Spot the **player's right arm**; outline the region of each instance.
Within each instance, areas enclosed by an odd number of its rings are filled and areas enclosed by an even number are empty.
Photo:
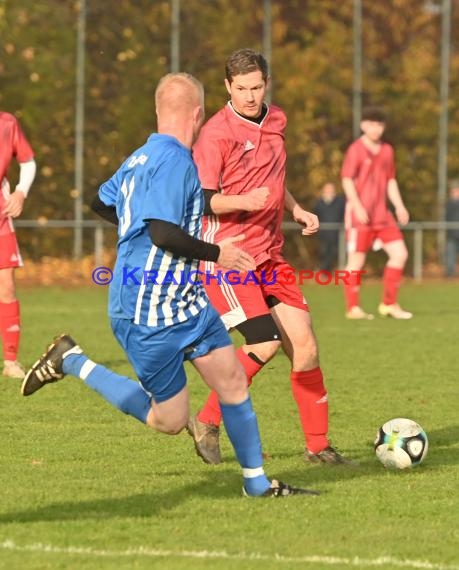
[[[341,175],[342,185],[347,201],[350,206],[352,212],[359,223],[366,224],[369,222],[369,216],[360,199],[354,181],[355,176],[358,174],[360,163],[359,156],[354,142],[348,149],[345,156],[341,170]]]
[[[19,180],[14,192],[8,195],[5,200],[5,207],[2,214],[14,218],[18,217],[22,212],[25,200],[35,177],[36,171],[36,163],[34,159],[34,152],[21,128],[17,119],[12,115],[6,114],[11,122],[12,137],[11,142],[12,146],[11,150],[19,165]],[[2,177],[0,175],[0,183]]]
[[[33,159],[19,163],[20,172],[19,175],[19,180],[14,192],[8,195],[5,201],[5,207],[2,213],[7,216],[11,216],[12,218],[16,218],[20,216],[22,212],[25,200],[28,194],[30,188],[34,180],[36,172],[36,161]]]
[[[354,214],[358,222],[362,224],[367,224],[369,220],[368,214],[366,210],[363,206],[359,198],[353,179],[345,177],[342,180],[342,186],[348,202],[351,206],[352,211]]]
[[[112,177],[101,185],[91,204],[91,209],[98,215],[107,221],[115,225],[119,225],[119,220],[116,209],[116,202],[119,188],[121,187],[122,179],[122,175],[119,169]]]
[[[107,221],[115,225],[118,225],[119,221],[116,211],[116,207],[107,205],[100,199],[99,194],[96,194],[91,204],[91,209],[98,215]]]
[[[265,186],[255,188],[244,194],[236,195],[226,195],[214,190],[203,189],[205,200],[205,215],[219,215],[228,214],[239,211],[245,211],[252,212],[261,210],[265,207],[269,194],[269,188]]]

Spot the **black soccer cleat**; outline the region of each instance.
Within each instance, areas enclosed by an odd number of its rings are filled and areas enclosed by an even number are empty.
[[[274,498],[285,497],[295,495],[312,495],[316,496],[321,494],[319,491],[301,488],[293,487],[285,483],[272,479],[270,488],[263,494],[259,497],[276,497]],[[243,486],[243,496],[250,496],[246,491]]]
[[[26,374],[21,389],[22,395],[28,396],[34,393],[40,389],[46,384],[55,382],[62,379],[65,375],[62,369],[63,359],[69,354],[81,354],[83,351],[70,336],[66,334],[62,334],[54,339],[53,343],[48,346],[47,350],[33,365]]]
[[[313,463],[318,464],[320,463],[334,465],[346,464],[350,465],[354,463],[354,462],[346,458],[336,449],[331,446],[328,446],[323,450],[317,453],[312,453],[306,449],[304,453],[304,460],[309,463]]]

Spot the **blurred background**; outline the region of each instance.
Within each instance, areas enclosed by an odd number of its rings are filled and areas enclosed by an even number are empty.
[[[382,105],[388,114],[386,139],[395,146],[399,184],[413,221],[405,232],[412,259],[406,272],[417,278],[441,274],[446,225],[442,224],[449,181],[459,176],[459,0],[258,0],[79,0],[0,0],[0,109],[17,115],[36,153],[38,172],[21,219],[16,224],[23,256],[29,263],[47,259],[91,259],[88,265],[112,255],[116,235],[94,216],[88,207],[99,186],[134,148],[140,146],[155,126],[153,95],[157,80],[168,71],[187,71],[197,76],[206,86],[206,112],[209,117],[228,100],[223,81],[225,59],[235,48],[250,47],[263,52],[270,63],[272,80],[269,98],[287,112],[288,188],[303,206],[311,209],[324,182],[332,181],[340,188],[339,173],[346,146],[359,135],[358,126],[362,105]],[[302,238],[292,225],[286,225],[286,254],[290,261],[314,269],[317,252],[316,238]],[[380,255],[368,260],[376,274],[384,260]]]

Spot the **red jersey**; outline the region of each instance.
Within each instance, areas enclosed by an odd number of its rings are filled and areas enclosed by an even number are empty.
[[[19,163],[31,161],[35,156],[32,149],[21,129],[18,120],[11,114],[4,112],[0,112],[0,185],[1,189],[0,196],[0,234],[12,232],[12,227],[11,222],[8,217],[1,215],[5,205],[5,199],[9,192],[9,186],[6,179],[8,168],[14,156]]]
[[[232,195],[244,194],[257,187],[265,186],[269,188],[269,197],[263,210],[255,212],[240,211],[229,214],[205,217],[203,221],[203,239],[208,242],[216,243],[225,238],[245,234],[245,239],[237,245],[253,256],[258,265],[269,259],[280,259],[284,239],[281,230],[284,209],[286,153],[284,142],[284,133],[287,121],[284,113],[279,107],[269,106],[266,115],[259,124],[237,114],[229,103],[205,124],[193,149],[193,157],[197,165],[202,188],[219,191],[223,194]]]
[[[373,153],[364,143],[360,137],[350,145],[346,153],[341,171],[341,178],[349,178],[353,180],[359,198],[369,217],[369,221],[367,225],[377,227],[385,226],[394,219],[387,206],[387,189],[389,180],[396,179],[394,153],[392,146],[387,143],[382,143],[378,153]],[[360,225],[353,215],[349,201],[346,206],[346,227],[356,227]]]

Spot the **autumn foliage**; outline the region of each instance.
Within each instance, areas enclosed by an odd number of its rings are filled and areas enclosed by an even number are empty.
[[[352,139],[353,48],[351,0],[272,0],[272,101],[286,109],[289,120],[286,142],[288,151],[288,189],[306,206],[310,206],[321,184],[328,180],[339,182],[339,172],[344,150]],[[24,213],[24,219],[72,219],[74,210],[75,160],[76,24],[80,4],[68,0],[0,0],[0,108],[17,114],[36,151],[39,172]],[[155,127],[153,93],[156,82],[170,67],[171,6],[169,1],[141,0],[87,0],[86,36],[84,162],[84,217],[94,218],[88,205],[100,183],[110,176],[127,153],[142,143]],[[400,185],[414,220],[437,220],[437,174],[440,66],[440,16],[421,0],[387,0],[383,2],[363,1],[363,102],[385,106],[389,116],[387,138],[395,145]],[[223,83],[225,57],[234,49],[244,46],[262,50],[263,3],[250,0],[181,0],[180,69],[196,74],[207,87],[207,115],[211,115],[228,99]],[[459,26],[459,1],[453,0],[450,75],[448,176],[459,176],[459,62],[457,30]],[[44,255],[71,255],[71,237],[58,239],[52,230],[39,242]],[[22,249],[27,256],[28,241],[22,238]],[[87,251],[91,251],[91,237],[86,238]]]

